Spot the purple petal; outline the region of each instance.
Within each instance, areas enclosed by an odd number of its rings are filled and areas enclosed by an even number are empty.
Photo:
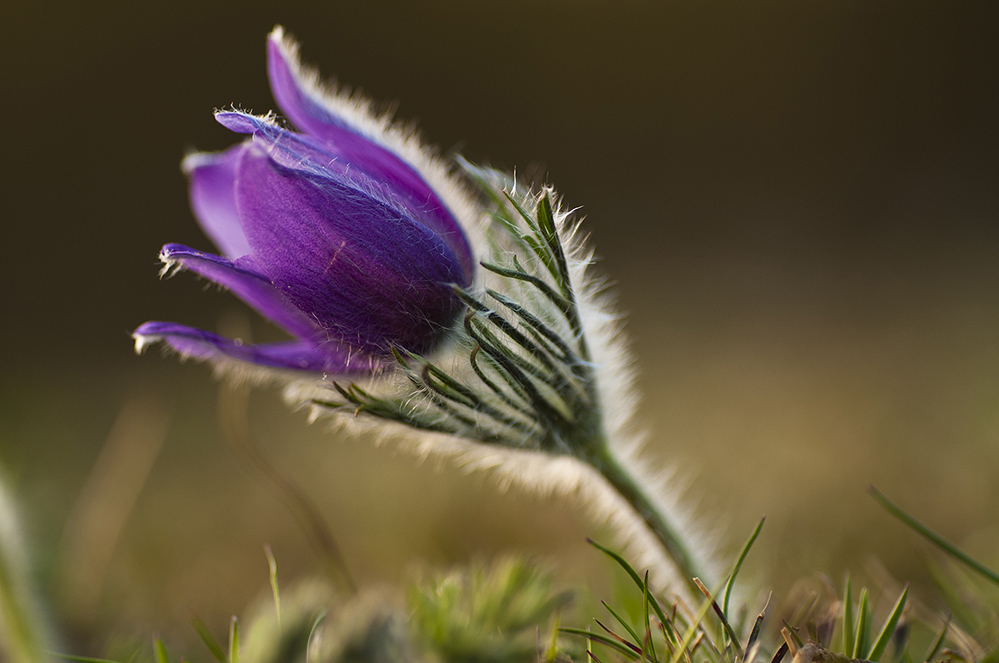
[[[214,118],[221,124],[235,133],[246,134],[251,134],[256,131],[260,122],[273,123],[269,117],[261,118],[248,113],[237,111],[217,111]]]
[[[161,249],[160,258],[168,266],[178,264],[228,289],[266,318],[300,339],[313,341],[324,336],[321,329],[306,315],[285,298],[265,276],[245,267],[244,263],[251,263],[249,259],[241,260],[239,265],[219,256],[205,253],[177,244],[168,244]]]
[[[265,150],[270,158],[283,167],[323,176],[332,176],[342,179],[350,179],[358,188],[387,190],[387,185],[373,180],[363,171],[357,168],[351,168],[350,164],[328,150],[322,142],[310,136],[295,133],[273,123],[270,118],[257,116],[239,111],[222,111],[215,114],[216,118],[223,126],[244,133],[251,133],[255,142]],[[385,197],[393,197],[393,193],[385,193]]]
[[[452,324],[461,307],[449,284],[468,285],[468,278],[455,254],[435,233],[401,213],[398,209],[355,189],[350,182],[288,170],[274,163],[261,149],[246,149],[237,168],[237,203],[244,229],[253,251],[254,264],[292,303],[315,320],[332,337],[370,352],[384,352],[393,344],[418,352],[430,349],[445,328]]]
[[[256,116],[238,111],[221,111],[216,114],[216,119],[225,126],[236,129],[244,133],[252,133],[254,142],[264,150],[272,161],[285,168],[321,177],[331,177],[335,180],[345,182],[388,205],[397,207],[400,212],[417,220],[421,220],[422,210],[413,208],[405,198],[400,196],[387,182],[375,180],[362,170],[355,167],[340,156],[331,152],[323,142],[311,136],[296,133],[280,127],[265,116]]]
[[[233,359],[262,366],[285,369],[333,373],[341,375],[373,373],[379,369],[378,362],[357,353],[335,352],[324,346],[321,350],[308,343],[300,341],[255,345],[246,345],[211,332],[175,323],[154,321],[145,323],[133,332],[137,351],[142,352],[147,345],[161,341],[185,357],[201,360]]]
[[[182,169],[189,178],[190,184],[189,192],[191,205],[202,228],[215,245],[228,257],[235,259],[249,252],[249,245],[240,225],[235,202],[235,166],[240,152],[245,148],[242,144],[220,153],[198,153],[189,155],[182,163]]]
[[[330,150],[331,145],[309,135],[303,135],[281,128],[268,117],[256,116],[238,111],[221,111],[216,114],[216,119],[225,126],[241,133],[253,133],[254,141],[263,148],[274,162],[286,168],[325,177],[330,176],[340,180],[348,180],[357,188],[387,204],[399,207],[405,215],[426,226],[438,235],[458,257],[467,275],[473,274],[471,251],[464,236],[448,214],[446,221],[454,227],[455,232],[443,231],[440,222],[422,201],[418,204],[395,187],[393,183],[363,170],[342,155]],[[444,213],[443,207],[436,207],[437,211]]]
[[[298,59],[298,45],[283,35],[281,27],[274,29],[268,40],[268,71],[271,88],[280,109],[299,129],[320,139],[330,152],[369,175],[373,180],[385,182],[405,200],[405,204],[416,214],[416,218],[440,235],[460,260],[468,275],[472,275],[475,265],[471,250],[460,226],[432,188],[412,166],[381,144],[377,137],[361,128],[357,123],[330,106],[311,80],[303,71]]]

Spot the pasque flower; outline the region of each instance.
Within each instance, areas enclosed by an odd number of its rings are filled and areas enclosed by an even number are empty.
[[[277,28],[268,41],[268,72],[277,105],[296,130],[289,130],[272,115],[258,116],[233,110],[215,113],[220,124],[249,138],[224,153],[191,155],[185,162],[194,213],[221,256],[170,243],[160,253],[167,268],[187,269],[226,288],[294,337],[286,343],[249,345],[177,323],[148,322],[134,332],[138,348],[159,340],[186,357],[333,374],[334,380],[290,380],[288,399],[356,425],[398,423],[414,434],[409,442],[416,453],[454,455],[467,467],[486,467],[545,493],[588,494],[588,503],[644,549],[646,563],[666,562],[699,594],[694,575],[709,583],[716,575],[705,548],[687,527],[669,493],[650,487],[628,418],[634,406],[628,358],[620,328],[598,280],[589,273],[592,256],[579,231],[579,220],[549,187],[535,191],[505,174],[457,159],[470,192],[455,185],[444,165],[354,97],[320,91],[315,76],[298,65],[297,48]],[[391,366],[393,379],[356,380]]]
[[[183,167],[190,179],[190,200],[199,224],[221,251],[221,256],[170,243],[163,247],[160,257],[167,267],[189,270],[226,288],[295,338],[287,342],[249,346],[205,330],[170,322],[147,322],[133,332],[138,348],[160,340],[183,355],[208,360],[233,359],[269,367],[348,374],[369,373],[390,360],[393,348],[419,353],[429,353],[450,330],[463,307],[453,288],[470,286],[475,263],[467,237],[451,208],[428,180],[434,177],[418,170],[424,159],[407,159],[393,148],[406,143],[356,101],[324,94],[298,62],[296,46],[277,27],[268,40],[268,74],[277,105],[298,131],[287,130],[272,116],[258,116],[238,111],[216,112],[216,119],[226,128],[250,138],[222,153],[197,153],[185,159]]]

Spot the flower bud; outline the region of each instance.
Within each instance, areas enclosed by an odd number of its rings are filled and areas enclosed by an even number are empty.
[[[221,255],[201,252],[178,244],[166,244],[160,256],[166,266],[187,269],[226,288],[294,338],[277,344],[247,345],[201,329],[165,322],[146,322],[133,333],[138,348],[160,340],[182,355],[204,360],[236,360],[269,367],[350,375],[372,372],[391,362],[393,348],[424,354],[432,351],[452,328],[464,306],[454,291],[472,284],[475,261],[466,235],[454,214],[420,171],[393,148],[386,126],[339,98],[323,96],[297,62],[297,49],[278,28],[268,42],[268,71],[278,105],[299,131],[286,130],[270,116],[261,117],[237,111],[218,112],[215,117],[223,126],[250,138],[224,152],[193,154],[182,165],[190,180],[191,204],[202,228],[220,250]]]

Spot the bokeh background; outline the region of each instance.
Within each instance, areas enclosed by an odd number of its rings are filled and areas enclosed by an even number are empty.
[[[264,35],[280,22],[302,41],[305,59],[418,123],[427,139],[444,150],[552,182],[582,213],[627,318],[643,394],[640,423],[650,431],[649,462],[679,467],[700,514],[737,545],[766,513],[764,535],[746,570],[767,586],[783,587],[817,570],[837,578],[876,559],[895,577],[925,583],[918,542],[864,494],[871,482],[988,562],[999,559],[999,128],[999,23],[994,3],[770,1],[735,3],[535,0],[531,2],[75,2],[6,0],[0,8],[3,110],[3,239],[0,243],[0,464],[22,513],[40,582],[65,630],[98,643],[110,633],[191,638],[191,612],[220,627],[268,584],[263,543],[273,546],[283,582],[316,571],[316,556],[283,503],[225,442],[217,423],[217,386],[206,367],[133,354],[129,331],[148,319],[174,320],[215,329],[267,330],[234,300],[185,275],[159,283],[156,255],[165,241],[209,248],[189,212],[179,161],[187,149],[222,149],[235,139],[212,120],[212,109],[233,105],[262,112],[273,108],[264,71]],[[435,567],[510,550],[558,560],[567,583],[598,576],[604,566],[582,539],[601,530],[573,505],[500,490],[489,479],[426,463],[308,424],[266,388],[252,395],[251,426],[261,451],[313,499],[362,582],[395,582],[420,565]]]

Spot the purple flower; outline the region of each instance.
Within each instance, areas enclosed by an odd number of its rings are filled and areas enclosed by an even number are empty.
[[[204,330],[167,322],[147,322],[133,332],[138,349],[160,340],[183,355],[208,360],[234,359],[264,366],[344,374],[373,372],[389,360],[393,346],[423,354],[432,350],[451,328],[462,307],[452,286],[467,287],[473,279],[475,259],[451,205],[427,181],[444,182],[443,169],[381,119],[372,117],[360,101],[320,93],[313,76],[299,66],[296,47],[277,27],[268,41],[268,74],[277,105],[299,131],[286,130],[270,116],[260,117],[237,111],[217,112],[215,117],[224,127],[251,138],[221,153],[192,154],[182,164],[189,177],[191,203],[199,223],[223,255],[204,253],[175,243],[164,246],[160,256],[166,266],[187,269],[226,288],[295,338],[289,342],[249,346]]]

